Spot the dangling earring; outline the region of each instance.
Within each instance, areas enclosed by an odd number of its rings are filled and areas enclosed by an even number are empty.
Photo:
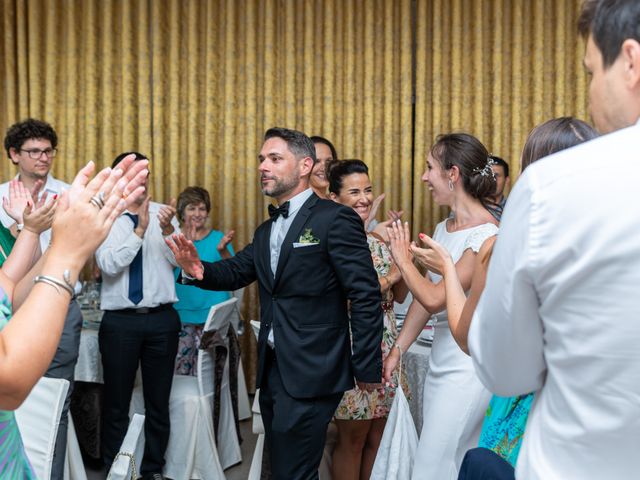
[[[450,191],[453,191],[454,189],[453,183],[451,179],[449,179],[448,183],[448,187]]]

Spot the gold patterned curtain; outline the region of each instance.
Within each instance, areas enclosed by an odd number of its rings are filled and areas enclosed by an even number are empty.
[[[388,194],[384,207],[410,210],[412,150],[412,0],[163,0],[0,0],[2,32],[0,38],[2,84],[0,88],[0,131],[28,115],[52,122],[60,137],[60,155],[55,159],[54,175],[69,181],[80,165],[93,158],[101,167],[109,164],[118,152],[134,149],[150,155],[152,162],[152,194],[157,201],[168,201],[188,185],[201,184],[212,193],[212,223],[216,229],[236,229],[236,249],[250,242],[255,227],[265,219],[267,201],[260,192],[257,180],[257,156],[264,131],[271,126],[287,126],[332,139],[342,158],[361,158],[370,165],[375,190]],[[253,382],[255,358],[251,333],[244,336],[243,354],[249,380]],[[252,285],[245,294],[245,318],[258,318],[256,287]],[[16,173],[8,160],[0,165],[4,180]]]
[[[519,172],[520,154],[529,131],[536,125],[552,118],[570,115],[587,121],[587,81],[582,65],[584,46],[577,33],[576,22],[582,0],[416,0],[416,90],[415,149],[413,176],[414,193],[413,212],[414,231],[432,232],[437,222],[444,218],[446,211],[432,202],[428,191],[420,180],[429,150],[438,134],[454,131],[465,131],[475,135],[486,145],[489,151],[505,159],[510,164],[511,182],[515,181]]]

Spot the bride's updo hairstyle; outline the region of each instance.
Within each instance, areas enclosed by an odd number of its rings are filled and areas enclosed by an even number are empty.
[[[454,166],[458,168],[465,192],[477,199],[486,207],[490,204],[493,205],[489,198],[495,194],[496,186],[495,176],[491,167],[493,161],[484,145],[474,136],[464,133],[451,133],[438,136],[435,143],[431,149],[431,154],[435,160],[439,162],[443,170],[449,170]]]

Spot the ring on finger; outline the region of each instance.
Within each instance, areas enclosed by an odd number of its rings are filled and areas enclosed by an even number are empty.
[[[102,191],[98,193],[98,198],[100,202],[101,202],[103,206],[104,204],[105,197],[105,193],[106,192]]]
[[[98,197],[96,196],[92,196],[90,199],[90,203],[91,203],[98,208],[99,211],[104,205],[104,202]]]

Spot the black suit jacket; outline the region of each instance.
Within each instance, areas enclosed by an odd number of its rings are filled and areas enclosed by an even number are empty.
[[[257,280],[259,285],[261,327],[258,342],[258,362],[257,385],[263,382],[268,331],[273,326],[276,358],[285,389],[293,398],[308,398],[346,391],[354,387],[354,380],[372,383],[381,382],[382,366],[381,344],[383,323],[379,282],[372,261],[361,219],[352,209],[328,200],[321,200],[313,193],[298,212],[282,244],[275,279],[270,268],[270,236],[272,220],[268,220],[256,229],[253,241],[233,258],[213,263],[204,262],[204,279],[191,284],[210,290],[236,290]],[[308,228],[319,241],[317,245],[293,248]],[[353,353],[349,332],[350,324],[353,340]]]

